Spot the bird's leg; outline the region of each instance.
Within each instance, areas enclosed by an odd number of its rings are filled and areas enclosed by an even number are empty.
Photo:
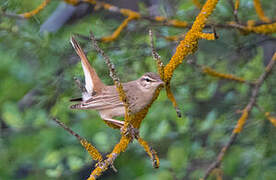
[[[112,124],[113,126],[114,124],[117,128],[121,129],[124,125],[124,122],[122,121],[116,120],[105,116],[101,116],[102,120],[103,120]]]
[[[129,126],[124,130],[122,126],[121,130],[121,134],[123,134],[125,136],[129,136],[133,139],[131,140],[135,139],[138,139],[139,137],[139,130],[138,128],[134,128],[130,123]]]

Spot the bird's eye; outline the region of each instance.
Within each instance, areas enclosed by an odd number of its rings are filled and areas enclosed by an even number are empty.
[[[150,79],[149,78],[145,78],[146,82],[150,82]]]

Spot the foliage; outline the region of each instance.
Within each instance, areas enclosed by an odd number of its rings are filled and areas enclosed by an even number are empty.
[[[0,72],[0,178],[7,179],[86,179],[93,167],[90,157],[75,138],[59,127],[50,118],[57,117],[96,146],[98,150],[104,154],[110,152],[120,137],[119,131],[108,128],[95,111],[73,111],[69,109],[70,104],[69,99],[81,95],[73,81],[73,76],[83,77],[81,66],[69,42],[70,36],[75,33],[87,35],[91,29],[98,38],[109,35],[121,24],[120,15],[113,19],[105,15],[110,12],[100,11],[89,15],[65,25],[56,33],[39,33],[39,28],[60,2],[54,1],[47,8],[28,20],[20,20],[7,17],[0,17],[0,53],[1,57]],[[183,116],[180,120],[177,116],[174,109],[163,90],[140,127],[140,136],[147,140],[160,156],[160,168],[156,170],[152,168],[151,163],[143,149],[135,142],[129,146],[128,150],[114,161],[119,173],[113,172],[111,168],[100,179],[156,179],[160,180],[175,179],[197,179],[202,176],[221,148],[227,141],[240,115],[238,111],[245,107],[250,97],[251,86],[206,75],[198,67],[185,62],[175,70],[171,83],[171,87]],[[222,29],[216,28],[219,39],[213,41],[199,40],[198,51],[186,58],[224,73],[230,73],[252,82],[261,75],[266,67],[264,44],[271,40],[275,45],[275,34],[263,36],[254,33],[246,35],[235,29]],[[243,131],[226,155],[221,168],[225,179],[274,179],[276,175],[276,159],[275,128],[266,117],[264,112],[254,108]],[[157,70],[151,56],[148,33],[149,27],[157,34],[155,44],[164,64],[168,63],[178,43],[166,41],[163,36],[183,34],[187,30],[166,26],[152,26],[152,22],[138,20],[129,24],[116,41],[100,44],[113,61],[120,78],[123,82],[136,79],[145,72]],[[276,102],[275,79],[276,74],[274,71],[261,88],[257,103],[266,112],[275,113]],[[91,63],[105,83],[112,84],[107,68],[102,59],[94,50],[90,41],[81,40]],[[199,11],[192,2],[181,1],[174,5],[176,9],[175,18],[189,22],[193,22]],[[223,23],[233,20],[233,13],[228,1],[220,1],[209,22]],[[33,9],[40,4],[36,1],[11,1],[0,2],[1,8],[9,10],[18,14]],[[240,20],[245,21],[258,18],[254,9],[254,3],[250,1],[241,1],[238,13]],[[267,0],[260,1],[267,17],[275,17],[275,5]],[[211,28],[203,32],[212,32]],[[146,7],[141,3],[140,8]],[[146,12],[146,8],[140,10]]]

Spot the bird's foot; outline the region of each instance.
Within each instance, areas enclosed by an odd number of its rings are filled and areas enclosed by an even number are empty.
[[[129,126],[126,128],[122,127],[121,130],[121,134],[125,136],[128,136],[132,138],[132,140],[134,139],[138,139],[139,137],[139,130],[138,128],[134,128],[130,123]]]

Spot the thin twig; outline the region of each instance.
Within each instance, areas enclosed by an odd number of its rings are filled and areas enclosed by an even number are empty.
[[[91,30],[90,33],[90,38],[92,41],[94,47],[97,52],[98,53],[103,57],[105,61],[108,66],[110,72],[110,76],[113,80],[115,82],[120,83],[119,77],[116,74],[115,67],[113,63],[112,63],[110,59],[98,45],[98,44],[94,35]]]
[[[199,69],[201,73],[205,74],[222,79],[224,79],[234,81],[241,83],[243,83],[247,84],[251,86],[254,86],[255,84],[255,82],[248,81],[243,78],[235,76],[235,75],[223,73],[218,72],[210,67],[199,64],[193,60],[191,59],[189,59],[188,61],[187,59],[187,63],[194,66],[197,69]]]
[[[232,8],[234,17],[236,23],[239,23],[238,13],[238,9],[235,8],[235,3],[237,3],[232,1],[234,0],[228,0],[228,1],[230,4]]]
[[[164,76],[164,66],[160,56],[157,52],[154,46],[153,35],[151,28],[149,31],[150,40],[150,44],[151,46],[153,59],[155,60],[157,64],[157,68],[160,76],[163,80]],[[175,110],[178,117],[181,118],[182,116],[180,109],[178,107],[177,103],[171,90],[169,82],[165,84],[165,90],[166,88],[167,95],[169,99],[173,104]]]
[[[56,123],[72,135],[74,136],[80,141],[83,139],[85,139],[78,134],[79,133],[74,132],[71,128],[67,127],[64,123],[60,121],[56,118],[52,118]]]
[[[252,109],[256,102],[259,92],[260,88],[264,82],[264,81],[268,76],[272,69],[276,61],[276,51],[269,63],[265,69],[264,73],[260,76],[256,82],[255,86],[252,90],[251,92],[251,96],[249,102],[245,108],[244,109],[241,119],[243,116],[246,117],[244,120],[249,116]],[[230,137],[230,139],[227,143],[221,150],[216,159],[208,168],[202,180],[206,180],[210,174],[215,168],[219,167],[224,156],[226,152],[234,142],[238,135],[240,133],[245,122],[242,122],[242,125],[239,124],[240,121],[238,121],[238,122]],[[237,131],[237,127],[241,128],[239,129],[241,130]]]
[[[162,61],[161,62],[161,57],[157,52],[154,45],[153,36],[152,30],[150,29],[149,31],[150,43],[152,51],[152,56],[153,58],[157,63],[158,70],[161,77],[162,79],[164,75],[164,65]]]
[[[20,19],[22,20],[25,19],[24,17],[18,14],[13,13],[9,12],[2,11],[0,10],[1,11],[1,15],[7,17],[11,18]]]
[[[54,121],[68,132],[77,138],[82,146],[85,148],[90,155],[92,159],[98,161],[98,163],[101,163],[103,159],[103,158],[100,152],[84,138],[79,135],[79,134],[75,132],[70,128],[68,127],[63,123],[56,118],[52,118]]]
[[[98,44],[92,31],[90,33],[90,38],[93,44],[93,45],[97,52],[98,53],[103,57],[109,69],[110,75],[116,87],[120,97],[123,102],[125,106],[126,112],[126,117],[130,110],[128,100],[126,95],[123,89],[123,87],[121,83],[119,78],[116,73],[115,66],[111,61],[110,59],[98,45]]]

